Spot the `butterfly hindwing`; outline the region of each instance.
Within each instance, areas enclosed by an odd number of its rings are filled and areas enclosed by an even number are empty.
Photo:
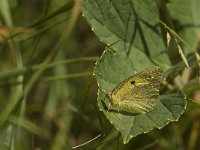
[[[153,68],[148,68],[142,72],[141,72],[130,77],[122,82],[117,86],[114,89],[111,94],[109,99],[111,103],[115,108],[119,110],[137,113],[143,113],[151,111],[157,103],[159,99],[159,89],[163,74],[161,69],[158,67],[151,67]]]

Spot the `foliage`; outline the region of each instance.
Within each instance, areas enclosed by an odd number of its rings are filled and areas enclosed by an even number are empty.
[[[181,149],[200,149],[200,141],[199,132],[200,128],[199,113],[199,87],[198,78],[200,66],[199,47],[199,10],[200,2],[196,0],[171,0],[167,1],[159,0],[71,0],[62,0],[24,1],[14,0],[10,1],[2,0],[0,4],[0,99],[1,106],[0,121],[0,149],[20,150],[35,149],[41,149],[56,150],[76,148],[87,149]],[[161,67],[165,75],[160,88],[160,100],[152,111],[144,114],[126,114],[108,111],[109,103],[107,95],[121,82],[128,77],[149,67],[155,65]]]

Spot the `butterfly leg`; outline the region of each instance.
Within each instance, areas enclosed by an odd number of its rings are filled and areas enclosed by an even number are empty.
[[[111,105],[109,101],[108,109],[107,112],[109,112]]]
[[[118,114],[120,114],[120,110],[118,108]],[[120,106],[120,101],[118,101],[118,105]]]
[[[120,110],[118,109],[117,108],[119,118],[118,116],[119,120],[121,117]],[[118,101],[119,107],[120,105],[120,101]]]

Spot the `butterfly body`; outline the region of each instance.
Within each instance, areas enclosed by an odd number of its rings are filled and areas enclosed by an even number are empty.
[[[127,79],[123,81],[113,89],[113,90],[109,95],[108,93],[109,100],[112,106],[116,108],[117,110],[130,112],[135,113],[144,113],[148,112],[152,110],[159,100],[159,89],[163,74],[162,70],[158,67],[150,67],[152,68],[148,68],[141,72],[132,76]]]

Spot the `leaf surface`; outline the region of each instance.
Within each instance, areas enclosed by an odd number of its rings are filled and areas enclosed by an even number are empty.
[[[95,69],[95,74],[99,86],[98,97],[98,104],[100,109],[106,116],[109,121],[114,125],[117,130],[119,130],[122,135],[124,143],[128,143],[131,138],[143,133],[146,133],[155,128],[161,128],[168,124],[169,122],[173,121],[177,121],[181,114],[183,113],[186,106],[186,101],[185,97],[183,93],[176,93],[165,95],[160,96],[160,100],[152,111],[144,114],[119,113],[116,111],[112,111],[115,109],[109,105],[109,100],[106,94],[113,92],[112,91],[117,85],[128,77],[134,74],[135,70],[136,71],[142,71],[144,67],[144,63],[135,63],[139,66],[134,66],[134,61],[140,62],[140,60],[132,59],[134,55],[130,54],[128,58],[124,55],[125,56],[113,53],[112,50],[106,50],[101,58],[97,62]],[[142,55],[135,58],[141,59],[141,60],[146,58]],[[141,69],[140,70],[136,69],[136,67]],[[123,63],[116,63],[121,62]]]

